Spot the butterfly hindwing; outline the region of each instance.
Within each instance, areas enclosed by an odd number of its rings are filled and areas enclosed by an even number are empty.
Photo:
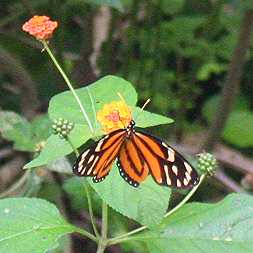
[[[136,132],[135,137],[134,135],[133,140],[143,155],[144,159],[148,166],[151,174],[155,180],[158,184],[167,186],[171,187],[180,188],[184,189],[193,187],[198,181],[198,175],[196,171],[185,158],[181,155],[175,150],[157,138],[147,134],[140,132]]]
[[[78,158],[73,168],[73,172],[79,176],[93,177],[93,182],[99,182],[103,180],[109,173],[113,163],[116,158],[122,144],[122,141],[125,135],[125,130],[117,130],[105,136],[98,141],[94,143],[91,147],[83,152]]]
[[[124,180],[130,184],[131,186],[138,187],[140,182],[144,181],[149,173],[149,171],[148,167],[143,158],[141,153],[135,145],[135,144],[132,140],[132,138],[127,138],[129,139],[126,139],[120,150],[118,157],[117,165],[119,169],[120,174]]]

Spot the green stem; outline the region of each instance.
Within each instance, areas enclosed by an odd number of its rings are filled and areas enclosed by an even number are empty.
[[[94,241],[94,242],[98,242],[98,238],[97,238],[93,235],[85,230],[77,227],[74,227],[75,232],[76,232]]]
[[[58,62],[51,51],[46,41],[42,41],[44,48],[47,52],[58,70],[62,76],[75,98],[86,121],[92,133],[94,133],[94,130],[87,114],[79,98],[70,81],[63,70],[62,69]]]
[[[97,238],[101,238],[100,237],[99,233],[96,227],[94,215],[93,211],[91,198],[89,190],[87,184],[88,182],[86,181],[84,185],[85,191],[87,196],[88,206],[90,217],[93,229],[94,232]]]
[[[86,179],[84,186],[87,197],[88,204],[88,208],[93,229],[97,239],[97,241],[100,237],[98,231],[95,224],[95,220],[93,211],[91,198],[89,189],[86,184],[88,183]],[[69,137],[68,135],[66,138],[66,139],[69,143],[74,151],[76,155],[76,157],[79,157],[79,152],[75,147]]]
[[[107,245],[107,240],[108,222],[108,207],[107,205],[103,200],[102,205],[102,226],[101,237],[99,241],[98,248],[96,253],[103,253]]]
[[[131,240],[130,236],[132,235],[140,232],[147,229],[149,227],[145,226],[143,226],[127,233],[114,238],[108,240],[107,244],[110,245],[112,245],[120,243],[124,241]],[[171,215],[184,205],[192,196],[196,191],[204,179],[206,175],[204,174],[205,175],[201,175],[198,185],[195,186],[185,197],[180,203],[164,215],[164,219],[165,218]]]

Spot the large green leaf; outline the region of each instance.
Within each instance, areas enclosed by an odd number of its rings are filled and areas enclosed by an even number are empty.
[[[253,147],[253,113],[246,108],[249,108],[249,102],[243,96],[239,96],[236,101],[235,106],[235,110],[231,112],[226,123],[225,127],[223,131],[223,139],[239,147]],[[219,101],[219,96],[214,96],[208,100],[205,104],[202,111],[203,114],[210,123],[213,119],[217,110],[218,105]]]
[[[171,190],[166,187],[162,187],[156,184],[152,178],[150,177],[143,183],[137,188],[128,185],[120,175],[118,169],[116,165],[114,165],[110,173],[104,181],[96,184],[89,180],[91,185],[102,199],[115,210],[128,217],[135,220],[140,223],[145,225],[152,226],[160,222],[167,209]]]
[[[40,166],[48,164],[48,163],[73,152],[73,150],[71,146],[65,139],[61,139],[58,135],[51,135],[47,140],[45,147],[42,150],[38,157],[37,157],[33,160],[27,164],[26,163],[25,168],[31,168]],[[91,134],[87,126],[83,125],[76,124],[73,129],[69,135],[69,137],[74,146],[77,148],[87,141],[87,140],[91,138]]]
[[[215,204],[206,204],[196,203],[188,204],[166,219],[166,220],[160,228],[160,234],[157,231],[147,232],[135,237],[137,239],[146,241],[149,248],[150,252],[161,253],[200,253],[207,252],[222,253],[226,252],[233,253],[247,253],[252,252],[253,246],[253,197],[245,194],[231,194],[222,201]]]
[[[44,253],[51,249],[56,248],[58,244],[57,242],[58,238],[65,234],[71,233],[75,231],[74,227],[66,222],[54,205],[42,199],[16,198],[12,198],[8,199],[0,200],[0,252],[17,253],[17,252],[24,253]]]
[[[2,133],[3,138],[14,142],[14,147],[16,150],[25,151],[34,152],[36,143],[33,140],[33,135],[31,125],[29,122],[25,121],[23,121],[12,126],[14,127]]]
[[[239,147],[253,147],[253,113],[249,111],[233,111],[230,115],[223,133],[223,138],[227,141]]]
[[[94,127],[96,124],[96,117],[95,113],[106,103],[110,103],[114,100],[120,100],[118,93],[122,95],[126,101],[129,106],[137,104],[137,94],[135,90],[131,84],[125,80],[121,78],[114,76],[107,76],[102,78],[90,85],[86,87],[82,88],[76,90],[77,95],[79,96],[80,100],[90,119]],[[54,96],[50,101],[48,112],[51,119],[56,119],[61,117],[70,121],[71,122],[79,124],[87,124],[73,95],[70,91],[67,91]]]

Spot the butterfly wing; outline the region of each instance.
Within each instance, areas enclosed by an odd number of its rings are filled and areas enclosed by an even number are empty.
[[[197,184],[199,179],[196,171],[185,158],[181,155],[174,149],[163,142],[157,138],[147,134],[141,132],[137,132],[132,135],[131,140],[140,152],[143,159],[143,163],[148,167],[150,172],[154,179],[158,184],[178,188],[185,189],[190,188]]]
[[[120,129],[115,131],[114,131],[107,135],[102,138],[89,148],[82,153],[77,159],[73,167],[73,171],[76,175],[80,176],[93,177],[93,182],[99,182],[103,180],[109,173],[111,169],[112,165],[118,154],[123,141],[125,137],[126,133],[124,129]]]
[[[132,140],[132,138],[126,138],[126,139],[120,150],[119,155],[117,161],[117,165],[119,169],[120,174],[124,180],[132,186],[137,187],[138,187],[140,182],[141,182],[146,178],[149,173],[149,169],[145,161],[141,152]]]

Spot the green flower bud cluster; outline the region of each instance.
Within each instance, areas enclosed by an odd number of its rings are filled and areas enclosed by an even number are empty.
[[[217,161],[215,157],[212,154],[208,153],[202,153],[198,155],[198,157],[197,166],[199,170],[205,173],[213,174],[215,171],[217,167]]]
[[[59,118],[55,120],[54,121],[52,126],[54,133],[54,134],[58,134],[60,138],[66,138],[67,136],[71,131],[74,127],[74,125],[73,123],[68,121],[68,120],[60,118]]]

